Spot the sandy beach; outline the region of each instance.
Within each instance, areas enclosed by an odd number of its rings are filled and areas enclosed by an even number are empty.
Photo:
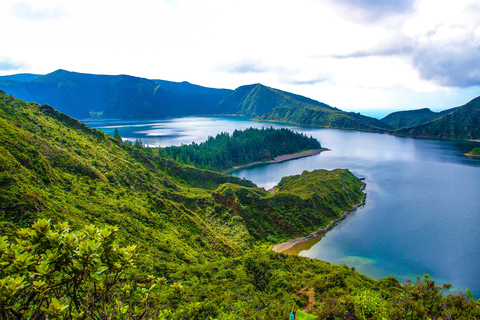
[[[321,149],[308,150],[306,151],[288,155],[279,156],[274,158],[273,160],[267,161],[256,162],[240,166],[237,166],[223,172],[225,174],[242,169],[249,167],[258,165],[263,164],[269,164],[278,163],[282,162],[310,156],[316,155],[324,151],[328,151],[331,149],[323,148]]]
[[[344,210],[341,217],[333,221],[326,227],[316,232],[313,232],[310,236],[302,237],[291,239],[285,242],[273,245],[272,250],[278,253],[284,252],[291,249],[297,245],[316,239],[322,236],[337,225],[339,222],[347,217],[347,215],[353,212],[360,207],[365,206],[366,197],[365,193],[362,201],[358,204],[353,206],[350,210]],[[365,189],[365,182],[361,190]]]

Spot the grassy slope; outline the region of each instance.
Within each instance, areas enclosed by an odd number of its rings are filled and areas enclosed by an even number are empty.
[[[307,105],[312,106],[319,107],[331,110],[338,110],[325,104],[302,96],[279,90],[258,84],[253,84],[239,87],[222,101],[218,104],[216,111],[217,114],[234,114],[254,117],[265,113],[275,108],[288,106],[291,107],[299,107]]]
[[[409,301],[409,293],[393,299],[392,295],[399,290],[387,289],[399,285],[393,278],[376,282],[344,266],[334,266],[325,262],[283,255],[253,247],[252,242],[268,235],[284,237],[310,231],[311,224],[321,225],[362,194],[357,188],[358,182],[348,171],[320,172],[284,179],[277,194],[271,195],[247,181],[179,164],[128,146],[49,107],[25,103],[0,92],[0,230],[9,236],[16,227],[28,225],[39,217],[70,222],[73,227],[89,223],[118,225],[124,241],[138,245],[139,271],[167,277],[169,282],[183,282],[185,292],[179,295],[168,285],[152,298],[155,308],[174,310],[177,318],[205,319],[210,316],[225,319],[282,319],[293,306],[300,308],[306,305],[305,297],[297,292],[304,287],[314,288],[318,306],[312,312],[325,318],[355,319],[373,305],[382,305],[376,314],[391,314],[401,299]],[[244,263],[250,258],[270,268],[275,275],[263,293],[255,290]],[[462,311],[472,315],[472,306],[462,300]],[[369,306],[357,299],[363,296],[376,298]],[[424,303],[416,300],[410,306]]]

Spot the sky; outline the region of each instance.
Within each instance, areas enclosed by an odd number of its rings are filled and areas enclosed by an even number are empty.
[[[209,87],[234,89],[243,85],[257,83],[309,97],[340,109],[379,117],[393,111],[427,108],[437,111],[463,105],[480,94],[480,0],[181,0],[22,0],[2,0],[0,6],[0,75],[23,73],[47,74],[58,69],[93,74],[125,74],[152,79],[188,82]]]

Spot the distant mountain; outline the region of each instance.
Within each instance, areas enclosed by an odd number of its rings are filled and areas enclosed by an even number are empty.
[[[238,88],[219,103],[216,109],[216,114],[240,115],[253,117],[261,115],[275,108],[282,107],[316,106],[331,110],[338,110],[318,101],[298,95],[272,88],[259,84],[254,84],[250,85],[242,86]]]
[[[348,113],[315,100],[299,95],[258,84],[242,86],[235,90],[207,88],[186,82],[175,82],[163,80],[153,80],[125,75],[95,75],[58,70],[46,75],[20,74],[0,78],[0,89],[22,100],[51,105],[59,111],[78,119],[150,119],[191,115],[203,115],[214,114],[247,116],[260,120],[286,122],[302,125],[363,130],[381,132],[391,128],[377,119],[366,117],[356,113]]]
[[[69,72],[61,69],[46,75],[34,77],[30,80],[26,77],[10,76],[10,79],[0,79],[0,89],[22,100],[51,105],[58,110],[78,119],[90,119],[94,118],[107,119],[147,119],[208,113],[220,100],[231,91],[211,89],[184,83],[178,84],[123,75],[98,75]],[[192,96],[202,97],[194,104]],[[27,81],[10,80],[15,78],[22,79]]]
[[[0,76],[0,82],[5,81],[11,80],[12,81],[24,82],[32,80],[42,75],[26,73],[20,73],[22,74],[17,74],[4,76]]]
[[[410,128],[404,128],[395,131],[395,135],[429,138],[469,139],[480,139],[480,97],[477,97],[465,105],[460,107],[449,113],[435,120]]]
[[[219,89],[200,86],[185,81],[181,82],[175,82],[163,80],[152,80],[152,81],[175,94],[184,104],[189,106],[196,111],[196,114],[213,114],[216,107],[224,98],[233,92],[233,90],[227,89]]]
[[[423,108],[423,109],[403,111],[394,112],[379,120],[396,129],[412,127],[425,123],[432,121],[441,117],[456,110],[458,108],[453,108],[439,112],[434,112],[427,108]]]

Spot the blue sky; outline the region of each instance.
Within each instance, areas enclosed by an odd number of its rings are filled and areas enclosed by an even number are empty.
[[[136,1],[112,0],[23,0],[2,0],[0,7],[0,26],[3,30],[0,54],[0,75],[28,72],[45,74],[61,68],[71,71],[101,74],[128,74],[145,78],[184,81],[211,87],[232,89],[245,84],[258,83],[307,96],[344,110],[380,116],[392,111],[428,107],[436,111],[460,105],[480,95],[480,2],[476,0],[397,0],[295,0],[140,0]]]

